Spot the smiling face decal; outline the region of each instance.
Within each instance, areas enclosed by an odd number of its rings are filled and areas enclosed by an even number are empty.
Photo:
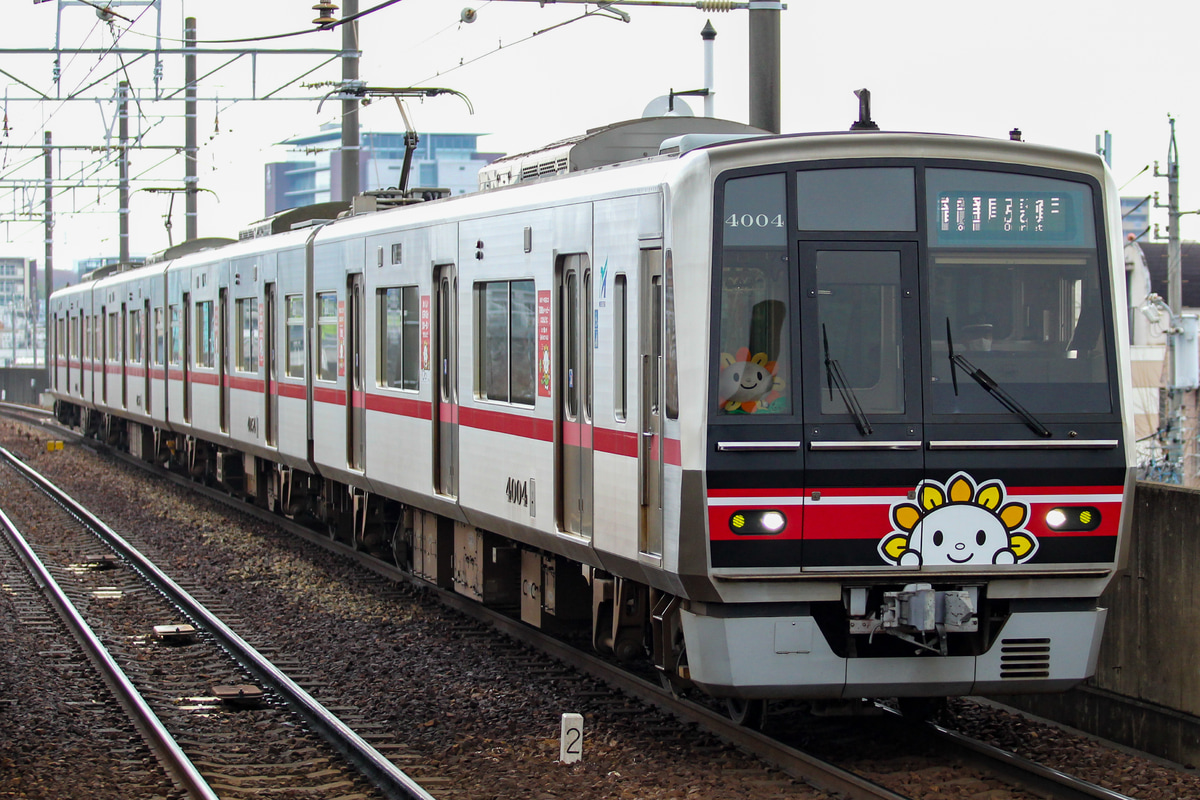
[[[1038,550],[1038,540],[1022,527],[1030,515],[1028,505],[1018,502],[1006,502],[1005,484],[995,479],[977,486],[969,475],[959,471],[945,485],[933,480],[923,480],[916,490],[916,503],[904,502],[893,505],[890,518],[895,529],[879,543],[878,552],[886,562],[900,566],[925,566],[1015,564],[1028,561]]]

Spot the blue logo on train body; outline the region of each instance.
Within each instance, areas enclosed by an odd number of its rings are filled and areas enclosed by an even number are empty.
[[[903,567],[1025,563],[1038,551],[1038,539],[1022,527],[1029,518],[1029,505],[1015,501],[1007,502],[1006,486],[1000,480],[993,480],[978,484],[966,472],[958,472],[945,485],[933,480],[924,480],[917,487],[916,502],[900,502],[892,506],[889,517],[895,529],[880,541],[877,550],[885,562]]]
[[[605,301],[607,290],[607,276],[608,260],[607,257],[600,270],[600,299]]]

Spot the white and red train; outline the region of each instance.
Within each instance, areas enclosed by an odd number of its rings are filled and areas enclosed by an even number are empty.
[[[592,619],[595,645],[627,658],[649,653],[667,681],[729,698],[733,713],[752,715],[765,698],[853,699],[1064,690],[1093,673],[1105,614],[1097,600],[1123,559],[1132,483],[1127,317],[1117,191],[1098,157],[1012,141],[879,132],[769,136],[706,121],[646,121],[612,126],[552,150],[507,160],[485,172],[482,192],[342,218],[200,251],[74,285],[52,295],[53,391],[60,419],[280,511],[323,519],[334,534],[386,555],[423,578],[492,604],[518,606],[529,623]]]

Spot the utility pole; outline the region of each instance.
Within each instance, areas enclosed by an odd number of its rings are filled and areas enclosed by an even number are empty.
[[[357,96],[347,96],[342,99],[341,148],[341,201],[350,202],[359,194],[360,144],[358,101]],[[361,86],[359,78],[359,58],[358,21],[354,20],[342,25],[342,90],[347,93]],[[350,18],[358,13],[358,0],[343,0],[343,18]]]
[[[49,329],[50,311],[50,297],[53,285],[53,165],[52,134],[48,130],[44,132],[44,221],[43,312],[42,316],[45,335],[44,364],[49,368],[51,355],[50,351],[51,333]],[[36,355],[36,327],[35,325],[32,349]]]
[[[749,8],[749,125],[775,133],[781,132],[781,86],[780,81],[781,27],[780,16],[784,3],[778,0],[750,0]]]
[[[1164,445],[1167,462],[1178,472],[1181,481],[1183,476],[1182,464],[1183,446],[1181,390],[1175,385],[1180,357],[1179,349],[1180,339],[1177,329],[1182,312],[1181,248],[1180,237],[1179,180],[1179,162],[1174,119],[1169,117],[1171,133],[1168,153],[1166,173],[1161,173],[1155,161],[1154,177],[1166,177],[1168,181],[1168,257],[1167,271],[1168,283],[1168,304],[1171,317],[1171,331],[1168,335],[1168,377],[1165,428],[1168,434]],[[1164,208],[1159,202],[1156,195],[1155,208]],[[1164,426],[1160,422],[1160,431]]]
[[[184,181],[185,195],[185,242],[198,238],[198,176],[197,165],[198,153],[197,120],[197,98],[196,54],[192,52],[185,55],[185,175]],[[194,50],[197,38],[196,19],[190,17],[185,20],[185,48]]]
[[[119,172],[119,257],[121,265],[127,265],[130,259],[129,238],[130,195],[129,188],[128,127],[128,105],[127,100],[129,87],[127,82],[121,81],[118,88],[119,100],[118,114],[119,126],[118,168]]]

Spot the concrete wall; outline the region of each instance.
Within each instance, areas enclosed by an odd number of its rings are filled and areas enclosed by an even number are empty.
[[[1128,569],[1112,581],[1101,602],[1109,609],[1096,675],[1086,686],[1061,696],[1024,696],[999,700],[1183,764],[1200,764],[1200,615],[1197,610],[1200,588],[1200,491],[1150,483],[1137,484]]]
[[[15,368],[0,368],[0,399],[5,402],[25,404],[38,404],[40,396],[47,386],[47,370],[43,367],[30,368],[22,367]]]

